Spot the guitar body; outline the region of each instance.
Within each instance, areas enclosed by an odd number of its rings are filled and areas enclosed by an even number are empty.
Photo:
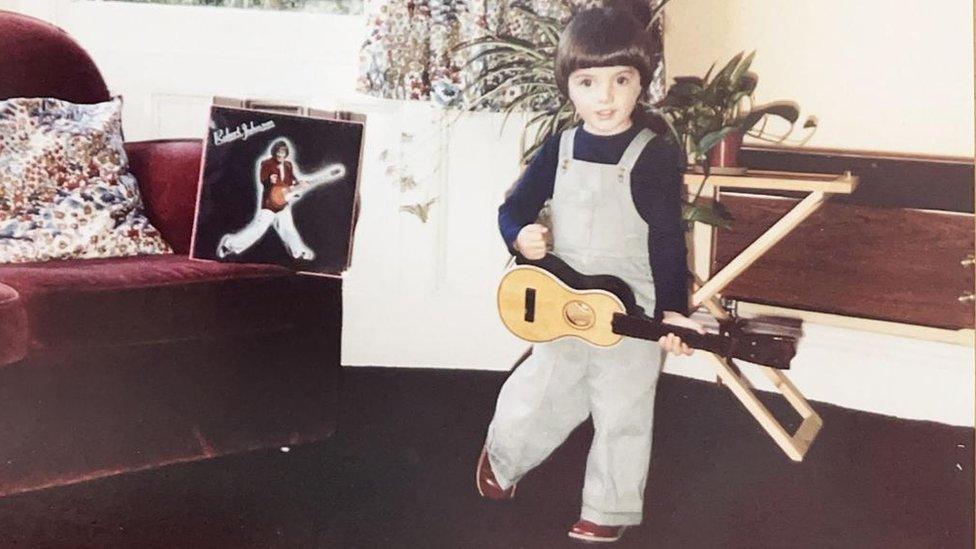
[[[324,184],[332,182],[342,178],[346,172],[345,167],[341,164],[333,164],[328,166],[323,170],[317,173],[322,174],[310,181],[304,181],[291,185],[280,183],[271,186],[268,192],[265,207],[277,213],[290,204],[297,203],[308,192]]]
[[[281,211],[288,203],[286,195],[292,188],[292,186],[284,184],[271,185],[268,195],[267,206],[269,206],[272,211],[277,212]]]
[[[498,288],[497,301],[498,309],[504,325],[516,336],[532,342],[545,342],[568,336],[578,337],[594,345],[606,347],[616,344],[623,337],[612,331],[612,321],[616,313],[626,314],[624,303],[613,293],[600,289],[574,289],[544,269],[531,265],[521,265],[513,268],[504,275]]]

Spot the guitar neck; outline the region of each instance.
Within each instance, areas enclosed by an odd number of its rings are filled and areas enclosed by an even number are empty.
[[[617,313],[613,316],[612,331],[620,335],[654,341],[672,332],[692,348],[710,352],[723,356],[727,355],[731,346],[731,340],[729,336],[714,334],[700,334],[693,330],[659,322],[649,318]]]

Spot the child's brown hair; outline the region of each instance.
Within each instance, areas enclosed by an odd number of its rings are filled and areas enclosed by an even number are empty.
[[[660,116],[646,110],[640,105],[640,101],[647,101],[648,88],[662,59],[660,43],[653,34],[646,31],[644,26],[621,1],[617,7],[601,7],[584,10],[574,16],[561,35],[555,58],[555,74],[557,86],[564,97],[568,97],[568,80],[573,71],[585,68],[608,66],[630,66],[635,68],[640,75],[642,92],[637,106],[632,115],[634,122],[659,134],[669,135],[668,126]]]
[[[655,55],[651,37],[644,28],[628,11],[606,7],[599,7],[582,11],[575,15],[561,34],[555,60],[555,74],[557,86],[564,96],[568,98],[568,80],[571,73],[579,69],[608,66],[632,66],[640,73],[642,89],[647,90],[657,64],[652,61],[660,56]]]

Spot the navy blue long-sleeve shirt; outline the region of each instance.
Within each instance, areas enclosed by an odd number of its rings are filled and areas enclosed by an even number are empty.
[[[655,317],[661,318],[663,311],[674,311],[687,315],[686,259],[687,255],[681,209],[682,175],[685,163],[677,145],[658,135],[648,143],[636,162],[631,173],[631,194],[637,211],[649,226],[649,263],[655,286],[656,298]],[[545,201],[552,197],[558,161],[560,135],[556,134],[546,141],[520,177],[512,193],[499,208],[499,228],[506,244],[514,254],[514,243],[520,230],[526,225],[534,223]],[[600,136],[586,132],[580,124],[577,129],[573,152],[574,159],[605,164],[617,164],[631,141],[642,128],[635,124],[629,130],[610,136]]]

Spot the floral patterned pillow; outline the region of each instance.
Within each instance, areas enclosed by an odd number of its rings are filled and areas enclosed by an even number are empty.
[[[16,98],[0,101],[0,264],[78,258],[96,258],[166,253],[172,250],[145,216],[137,182],[128,170],[128,160],[123,148],[120,97],[98,104],[75,104],[56,99],[36,98]]]

